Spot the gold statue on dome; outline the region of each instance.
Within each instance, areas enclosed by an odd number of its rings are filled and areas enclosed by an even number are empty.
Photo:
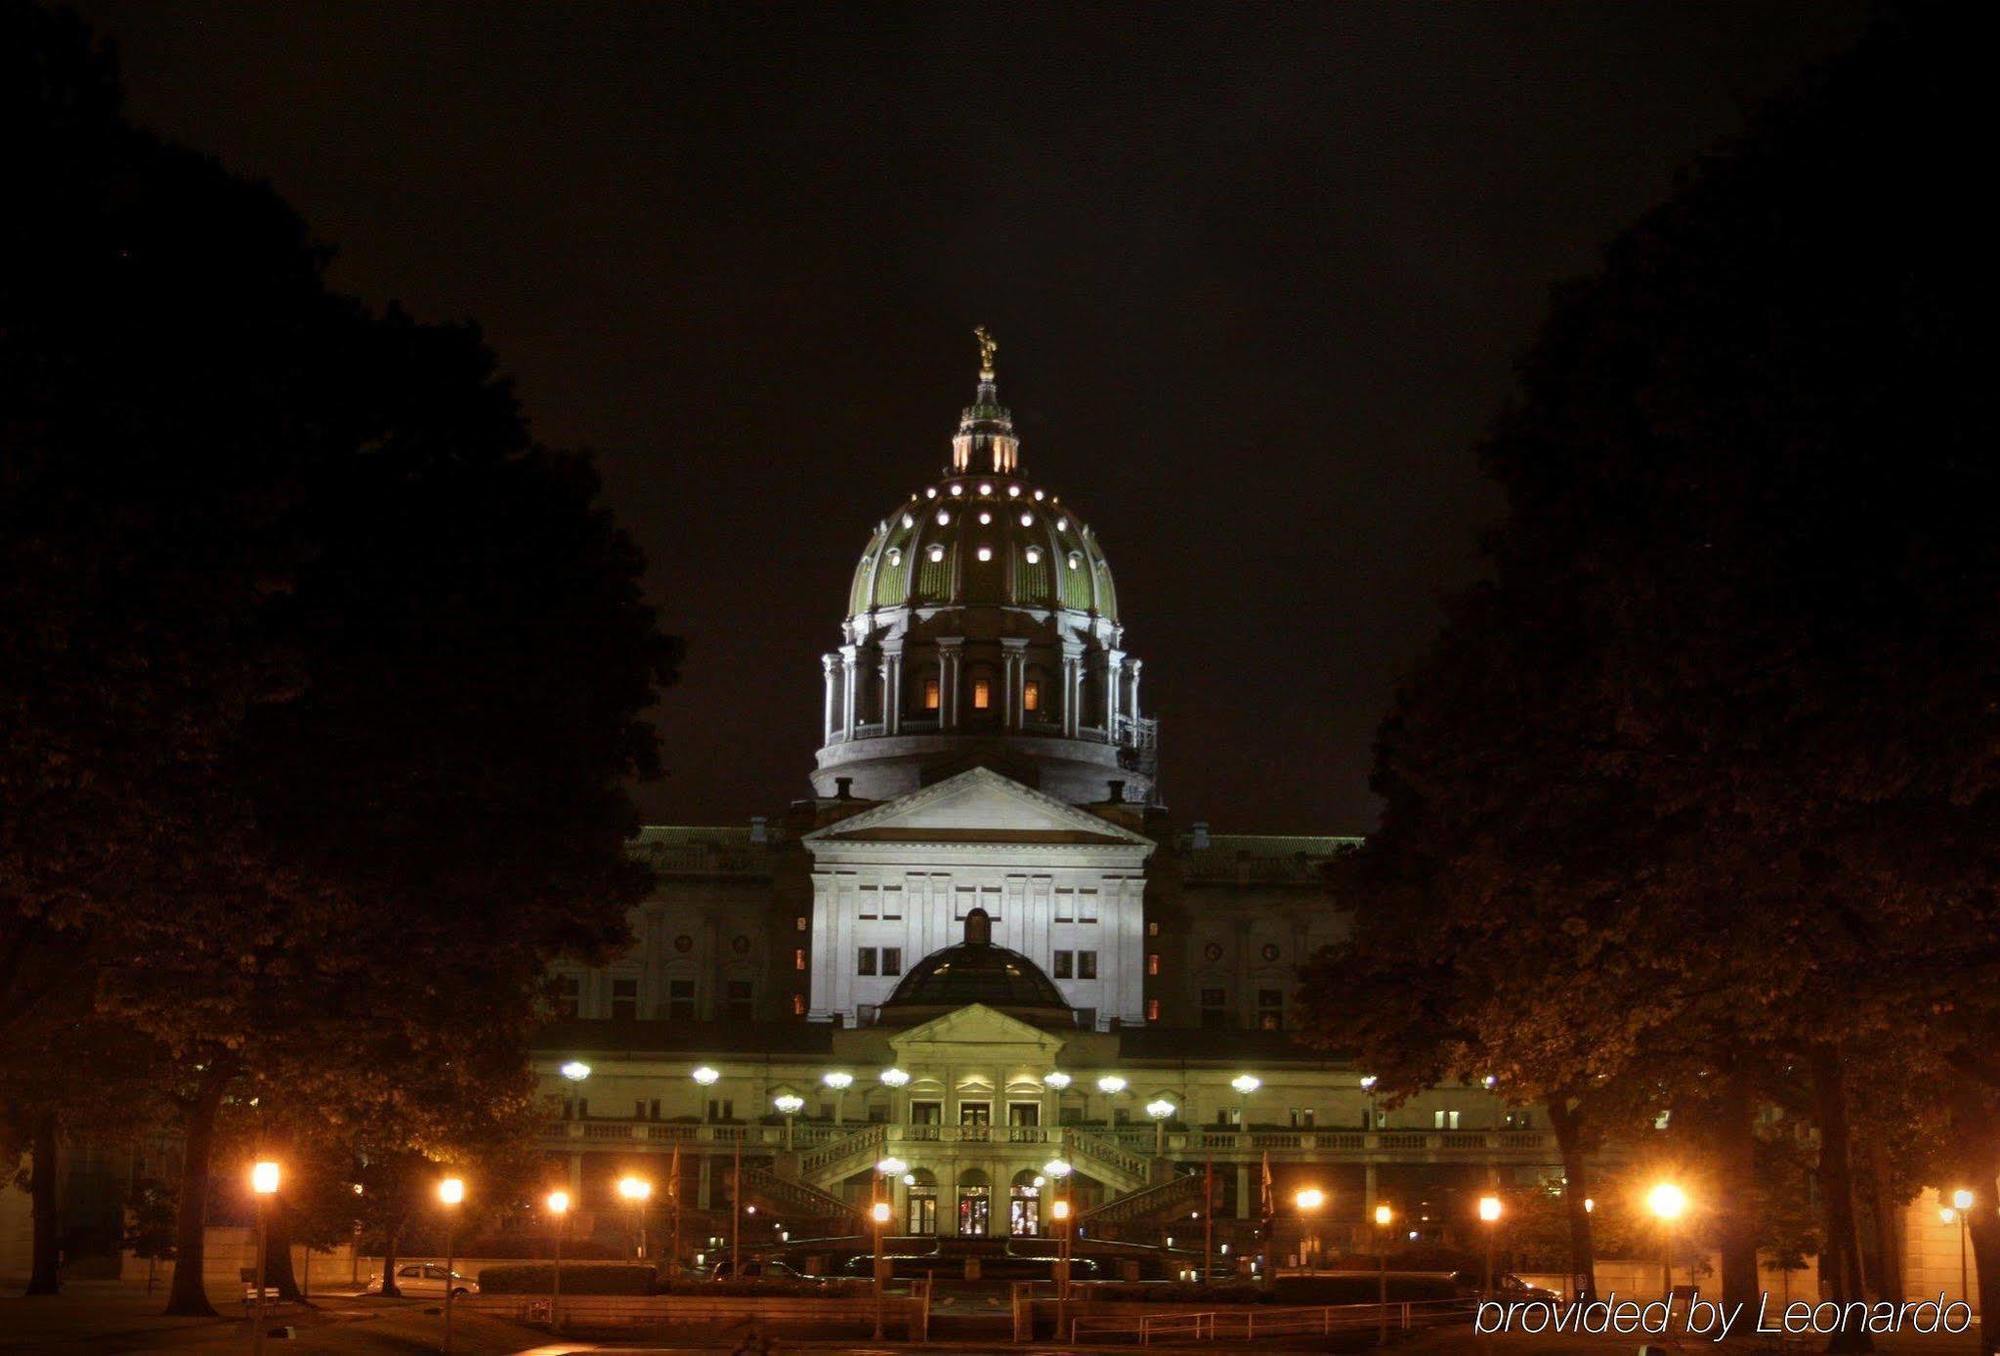
[[[975,328],[974,333],[981,351],[981,378],[990,381],[994,375],[994,356],[998,346],[985,327],[982,325]]]

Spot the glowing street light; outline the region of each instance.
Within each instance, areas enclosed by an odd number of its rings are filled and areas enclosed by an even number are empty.
[[[582,1082],[590,1076],[592,1070],[590,1065],[580,1060],[571,1060],[562,1064],[559,1069],[561,1076],[572,1082]]]
[[[456,1289],[454,1232],[457,1208],[465,1199],[465,1182],[458,1177],[446,1177],[438,1183],[438,1197],[445,1210],[445,1230],[447,1258],[444,1281],[446,1292],[444,1306],[444,1350],[449,1353],[453,1348],[452,1326],[453,1304]]]
[[[793,1148],[794,1118],[804,1106],[804,1099],[796,1094],[786,1093],[774,1097],[773,1106],[785,1119],[785,1148],[788,1153]]]
[[[691,1071],[690,1077],[700,1086],[709,1087],[718,1082],[721,1076],[720,1072],[711,1066],[701,1065]]]
[[[1672,1257],[1675,1221],[1685,1212],[1687,1201],[1685,1193],[1678,1185],[1663,1181],[1651,1188],[1646,1197],[1647,1208],[1662,1223],[1664,1248],[1663,1257],[1663,1290],[1670,1303],[1673,1294]]]
[[[911,1075],[906,1071],[898,1067],[890,1067],[882,1071],[879,1076],[879,1081],[884,1085],[893,1089],[899,1089],[907,1085],[911,1080]]]
[[[1373,1219],[1378,1231],[1378,1346],[1386,1346],[1388,1317],[1386,1269],[1386,1253],[1389,1229],[1393,1221],[1393,1211],[1387,1203],[1379,1203],[1374,1207]]]
[[[1072,1076],[1067,1073],[1059,1071],[1052,1071],[1045,1075],[1043,1081],[1047,1086],[1055,1088],[1060,1092],[1067,1089],[1073,1082]]]
[[[552,1219],[553,1255],[554,1260],[552,1286],[551,1313],[551,1327],[560,1330],[560,1285],[561,1245],[566,1216],[571,1204],[571,1199],[565,1190],[553,1190],[545,1197],[545,1207]]]
[[[254,1299],[254,1328],[253,1350],[261,1354],[264,1343],[264,1326],[266,1259],[268,1249],[266,1201],[279,1190],[281,1175],[280,1165],[272,1160],[254,1162],[249,1176],[255,1204],[258,1242],[257,1246],[256,1293]]]
[[[633,1206],[635,1223],[635,1260],[643,1260],[645,1253],[645,1210],[653,1191],[652,1182],[634,1175],[628,1175],[619,1179],[616,1184],[617,1194]]]
[[[1230,1085],[1239,1095],[1246,1097],[1260,1089],[1262,1085],[1261,1079],[1252,1075],[1244,1074],[1237,1076],[1231,1080]]]
[[[1302,1218],[1320,1210],[1326,1203],[1327,1197],[1324,1191],[1315,1187],[1307,1187],[1297,1191],[1294,1196],[1294,1205]],[[1308,1275],[1316,1272],[1318,1239],[1316,1234],[1309,1238],[1301,1236],[1301,1249],[1306,1255]]]
[[[822,1083],[835,1093],[834,1116],[834,1123],[839,1126],[843,1119],[845,1091],[851,1086],[854,1080],[851,1073],[843,1071],[834,1071],[823,1074]]]
[[[1953,1209],[1945,1212],[1946,1222],[1951,1222],[1954,1217],[1959,1226],[1959,1234],[1961,1265],[1961,1287],[1960,1296],[1969,1303],[1970,1299],[1966,1244],[1969,1225],[1967,1214],[1975,1202],[1974,1193],[1968,1189],[1961,1188],[1954,1191],[1952,1197]]]
[[[1499,1197],[1492,1195],[1485,1195],[1478,1200],[1478,1216],[1485,1225],[1485,1251],[1484,1294],[1490,1298],[1493,1290],[1493,1262],[1494,1244],[1497,1225],[1502,1213],[1502,1204]]]
[[[1096,1085],[1099,1091],[1107,1095],[1116,1095],[1123,1092],[1128,1085],[1127,1080],[1121,1076],[1113,1075],[1104,1075],[1097,1080]]]
[[[1145,1109],[1148,1116],[1154,1120],[1156,1129],[1155,1157],[1165,1157],[1165,1144],[1164,1139],[1166,1122],[1175,1114],[1178,1109],[1174,1102],[1165,1098],[1158,1098],[1146,1104]]]

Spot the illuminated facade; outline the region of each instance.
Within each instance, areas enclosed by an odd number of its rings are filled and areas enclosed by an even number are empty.
[[[633,917],[639,945],[613,966],[562,974],[564,1015],[540,1043],[553,1121],[544,1147],[563,1156],[584,1207],[637,1157],[662,1172],[680,1151],[686,1209],[717,1209],[743,1152],[746,1194],[772,1219],[819,1231],[855,1228],[878,1160],[896,1159],[895,1216],[910,1233],[1041,1233],[1051,1158],[1074,1164],[1071,1187],[1090,1228],[1163,1235],[1208,1192],[1227,1240],[1258,1213],[1256,1174],[1268,1157],[1279,1185],[1308,1174],[1356,1224],[1381,1193],[1412,1202],[1488,1182],[1496,1169],[1541,1177],[1556,1160],[1553,1137],[1479,1088],[1439,1091],[1388,1114],[1373,1104],[1360,1070],[1296,1046],[1288,1035],[1298,965],[1339,935],[1322,868],[1354,839],[1211,834],[1203,823],[1173,826],[1159,790],[1159,740],[1098,530],[1054,491],[1027,476],[1009,411],[999,403],[990,343],[942,472],[874,522],[856,567],[837,646],[820,661],[821,739],[807,801],[744,827],[654,827],[638,839],[660,885]]]

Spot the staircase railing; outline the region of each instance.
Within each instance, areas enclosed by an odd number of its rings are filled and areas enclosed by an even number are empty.
[[[884,1124],[871,1124],[835,1140],[831,1140],[803,1152],[799,1160],[802,1173],[815,1177],[832,1174],[845,1176],[880,1159],[882,1149],[886,1142],[888,1127]],[[841,1171],[849,1160],[854,1160],[853,1166]]]
[[[866,1225],[859,1211],[841,1199],[806,1183],[780,1177],[764,1168],[744,1168],[744,1180],[747,1193],[763,1197],[768,1204],[807,1218],[838,1221],[843,1225],[852,1225],[856,1233],[865,1232]]]
[[[1085,1156],[1101,1166],[1109,1167],[1131,1182],[1143,1182],[1147,1180],[1148,1172],[1146,1160],[1116,1144],[1085,1131],[1073,1129],[1069,1132],[1070,1142]]]
[[[1077,1224],[1094,1226],[1140,1222],[1159,1212],[1178,1209],[1201,1193],[1202,1178],[1195,1174],[1182,1174],[1162,1183],[1137,1191],[1107,1202],[1077,1216]]]

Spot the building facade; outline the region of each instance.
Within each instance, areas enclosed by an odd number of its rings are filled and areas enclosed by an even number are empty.
[[[1218,834],[1171,820],[1160,789],[1160,742],[1100,534],[1072,503],[1027,475],[1009,411],[1000,404],[989,346],[941,474],[872,522],[817,692],[822,741],[809,774],[813,795],[743,827],[649,827],[636,843],[660,883],[634,917],[637,946],[613,965],[559,975],[562,1015],[539,1046],[552,1119],[545,1147],[563,1158],[580,1201],[615,1211],[608,1184],[625,1171],[682,1172],[676,1199],[687,1212],[716,1211],[741,1186],[780,1232],[857,1226],[857,1206],[885,1190],[910,1234],[1043,1233],[1051,1162],[1073,1168],[1063,1185],[1098,1230],[1166,1231],[1205,1201],[1226,1233],[1259,1216],[1267,1162],[1275,1191],[1310,1176],[1342,1220],[1359,1223],[1386,1194],[1416,1223],[1430,1206],[1441,1228],[1453,1192],[1556,1171],[1553,1137],[1481,1088],[1442,1089],[1388,1113],[1373,1102],[1365,1072],[1292,1040],[1298,966],[1340,935],[1324,868],[1355,838]],[[887,1182],[873,1173],[884,1159],[903,1165]]]

